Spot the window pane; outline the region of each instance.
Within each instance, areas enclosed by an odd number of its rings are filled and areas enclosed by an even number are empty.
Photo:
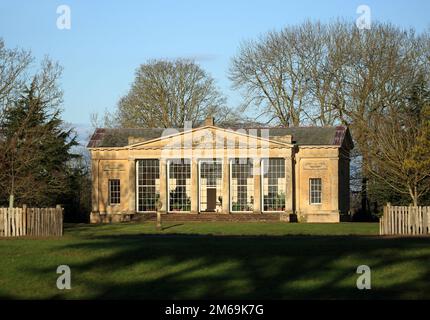
[[[109,200],[110,204],[120,204],[120,180],[118,179],[112,179],[110,180],[109,181]]]
[[[191,211],[191,163],[189,159],[176,159],[172,160],[169,160],[168,164],[169,168],[168,186],[169,190],[169,211]]]
[[[231,162],[231,205],[232,211],[253,211],[254,195],[254,187],[253,168],[252,159],[232,159]]]
[[[285,196],[286,190],[285,167],[285,159],[279,158],[271,158],[269,159],[265,159],[262,161],[263,177],[262,181],[263,197],[263,211],[285,211]]]
[[[311,178],[310,181],[310,203],[313,204],[319,204],[321,203],[322,195],[322,182],[321,178]]]
[[[157,202],[160,196],[160,190],[159,159],[146,159],[144,160],[138,160],[137,163],[138,204],[138,211],[142,212],[149,211],[157,211]]]

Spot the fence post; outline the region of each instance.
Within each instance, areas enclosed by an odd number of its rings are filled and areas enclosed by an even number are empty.
[[[16,212],[14,208],[9,208],[10,213],[9,213],[11,225],[12,232],[11,235],[12,237],[16,236],[16,216],[15,212]]]
[[[421,234],[421,227],[420,229],[421,221],[421,212],[420,207],[415,207],[416,212],[417,216],[417,228],[416,232],[417,234]]]
[[[9,225],[8,222],[8,209],[6,208],[3,209],[4,217],[4,236],[7,237],[8,235],[8,231],[7,229]]]
[[[387,204],[387,234],[392,234],[392,213],[391,204],[389,201]]]
[[[7,229],[8,225],[7,220],[8,218],[7,213],[8,209],[6,208],[4,208],[2,209],[3,213],[3,234],[6,238],[8,235]]]
[[[56,207],[56,214],[59,219],[58,219],[56,228],[58,233],[58,235],[62,236],[63,234],[63,208],[62,210],[61,205],[57,204]]]
[[[381,223],[380,228],[380,235],[385,235],[386,233],[386,223],[387,211],[387,207],[386,204],[383,208],[383,214],[381,218],[380,219]]]
[[[3,215],[3,211],[0,207],[0,236],[3,236],[4,232],[3,234],[4,230],[3,232],[4,228]]]
[[[430,207],[424,207],[423,210],[423,226],[424,234],[430,233],[430,231],[429,227],[430,227],[429,223]]]
[[[27,235],[27,205],[25,204],[23,204],[22,212],[23,222],[23,235]]]

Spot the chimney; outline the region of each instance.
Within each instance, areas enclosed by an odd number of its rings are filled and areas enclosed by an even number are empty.
[[[207,126],[214,126],[214,117],[207,117],[205,120],[204,125]]]

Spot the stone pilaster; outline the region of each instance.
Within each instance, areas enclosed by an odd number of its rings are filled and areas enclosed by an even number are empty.
[[[96,159],[92,159],[92,169],[91,167],[92,173],[91,171],[92,177],[92,212],[97,213],[95,212],[99,212],[99,195],[101,191],[99,187],[99,164],[100,160]]]
[[[127,185],[128,187],[128,192],[127,196],[128,200],[128,212],[134,214],[136,211],[136,164],[135,159],[129,159],[128,162],[128,166],[129,180]]]
[[[293,206],[294,196],[293,198],[294,191],[293,178],[294,174],[293,163],[293,159],[290,157],[286,157],[285,160],[285,168],[286,186],[285,207],[285,212],[291,214],[293,213]]]
[[[339,159],[337,158],[335,159],[330,159],[331,164],[330,165],[331,174],[330,175],[330,179],[329,184],[330,182],[331,191],[330,189],[331,210],[337,213],[339,213]],[[323,188],[323,192],[322,197],[326,196],[328,195],[324,195],[324,185]]]

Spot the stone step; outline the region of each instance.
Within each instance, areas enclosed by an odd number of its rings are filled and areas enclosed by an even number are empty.
[[[251,221],[281,221],[281,214],[277,213],[262,213],[264,214],[240,213],[225,214],[207,213],[196,214],[184,213],[171,213],[167,214],[162,214],[161,221],[244,221],[242,222]],[[140,213],[135,215],[133,218],[134,221],[156,221],[156,213]],[[284,215],[282,221],[287,221]]]

